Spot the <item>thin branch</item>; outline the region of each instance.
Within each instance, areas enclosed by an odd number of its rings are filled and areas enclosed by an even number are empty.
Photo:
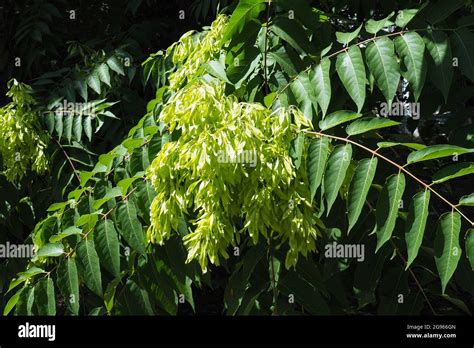
[[[378,36],[374,36],[368,39],[359,42],[355,44],[350,46],[350,47],[363,45],[376,40],[383,37],[389,37],[398,35],[402,35],[408,32],[418,31],[416,30],[403,30],[401,31],[387,34]],[[325,57],[329,59],[349,49],[350,48],[346,47],[331,54]]]
[[[70,165],[80,185],[81,180],[77,170],[76,169],[72,161],[67,153],[64,149],[63,147],[58,140],[52,137],[49,138],[53,139],[60,148]]]
[[[424,182],[409,171],[405,167],[400,165],[388,158],[382,155],[378,152],[367,147],[350,139],[332,135],[326,134],[321,132],[313,131],[304,131],[305,133],[322,137],[326,137],[352,144],[358,147],[363,149],[371,154],[380,158],[389,163],[395,167],[400,171],[402,171],[423,186],[424,188],[429,190],[435,194],[439,198],[451,207],[452,210],[456,210],[471,226],[474,226],[474,222],[467,217],[457,206],[449,201],[429,185]]]

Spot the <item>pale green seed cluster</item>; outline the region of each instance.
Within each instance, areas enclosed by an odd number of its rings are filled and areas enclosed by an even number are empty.
[[[218,266],[220,257],[228,258],[228,247],[238,245],[243,233],[247,233],[256,244],[260,236],[282,243],[288,241],[290,248],[286,260],[286,267],[295,266],[299,252],[305,255],[316,248],[314,241],[318,233],[314,226],[307,182],[303,169],[296,171],[289,153],[290,144],[301,124],[308,125],[300,111],[282,109],[272,112],[260,104],[239,102],[234,96],[225,96],[223,85],[196,81],[175,94],[160,114],[160,120],[169,125],[171,131],[177,130],[182,133],[177,141],[168,142],[153,161],[147,172],[147,176],[151,181],[157,193],[151,207],[151,224],[148,234],[149,240],[161,244],[177,229],[181,216],[193,219],[193,231],[185,236],[184,243],[188,250],[188,261],[197,259],[205,272],[209,261]],[[253,154],[254,162],[234,161],[240,154]],[[292,125],[292,118],[298,120],[298,126]]]
[[[171,89],[178,89],[185,80],[189,81],[196,76],[200,75],[206,62],[221,49],[223,43],[222,40],[224,30],[229,18],[224,15],[219,15],[203,37],[202,33],[197,34],[193,31],[188,32],[183,35],[180,40],[168,48],[167,54],[173,54],[172,59],[174,64],[179,66],[178,70],[169,76],[169,83]]]
[[[6,96],[13,98],[11,102],[0,109],[0,154],[2,158],[4,170],[3,173],[9,181],[14,182],[21,180],[28,170],[32,170],[39,174],[44,173],[48,168],[48,161],[45,154],[46,144],[46,139],[44,134],[39,130],[37,113],[32,108],[35,102],[31,94],[31,88],[24,84],[19,83],[15,80],[9,81],[9,91]]]

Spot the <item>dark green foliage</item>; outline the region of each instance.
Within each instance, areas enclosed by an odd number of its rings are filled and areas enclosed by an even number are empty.
[[[4,314],[29,315],[163,315],[206,313],[234,315],[421,314],[472,312],[474,250],[472,177],[474,153],[471,98],[474,93],[474,38],[471,6],[462,1],[434,1],[420,6],[419,1],[313,1],[299,0],[251,1],[194,1],[192,18],[176,19],[176,4],[166,4],[160,11],[173,13],[173,20],[158,15],[157,1],[105,2],[109,8],[78,6],[78,15],[102,18],[95,26],[83,22],[76,28],[52,23],[69,23],[63,1],[8,1],[0,14],[0,76],[3,81],[15,77],[31,85],[40,128],[48,137],[49,172],[43,176],[28,171],[20,182],[12,184],[0,172],[0,241],[33,242],[39,249],[38,255],[30,260],[13,259],[0,267],[0,306]],[[265,235],[256,241],[243,232],[245,217],[228,211],[230,204],[219,207],[224,217],[233,216],[234,238],[223,259],[203,272],[182,241],[196,232],[196,221],[203,218],[191,207],[170,221],[172,236],[161,244],[150,243],[151,205],[172,199],[156,193],[147,171],[158,153],[170,150],[182,133],[161,119],[163,109],[176,102],[181,90],[195,86],[196,81],[217,84],[241,103],[259,103],[278,114],[278,108],[297,109],[291,121],[301,131],[286,144],[295,176],[289,179],[302,203],[311,209],[310,219],[318,237],[312,240],[318,252],[301,255],[295,267],[285,268],[285,256],[297,247],[279,239],[266,223],[276,217],[256,214]],[[150,48],[166,48],[200,20],[214,19],[220,10],[228,16],[227,24],[209,48],[205,44],[213,29],[189,34],[167,49],[150,54]],[[359,258],[330,254],[332,245],[365,246]],[[23,68],[14,74],[12,51],[25,58]],[[64,101],[81,104],[82,109],[57,113]],[[21,10],[24,16],[17,25],[5,20],[14,10]],[[186,179],[174,188],[174,199],[180,199]],[[403,105],[419,105],[419,114],[407,112]],[[159,175],[174,175],[170,168],[157,168]],[[288,201],[283,189],[270,192]],[[290,200],[286,214],[293,214],[295,201]],[[103,30],[100,41],[90,39]],[[302,234],[303,243],[314,237]],[[186,108],[193,102],[179,100]],[[183,79],[170,83],[179,73]],[[265,187],[259,187],[265,202]],[[124,10],[127,16],[112,15]]]

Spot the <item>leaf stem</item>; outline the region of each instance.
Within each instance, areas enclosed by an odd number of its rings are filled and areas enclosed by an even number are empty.
[[[474,226],[474,222],[467,217],[457,206],[449,201],[443,196],[434,189],[428,184],[424,182],[409,171],[403,166],[402,166],[374,150],[367,147],[350,139],[332,135],[326,134],[321,132],[313,131],[304,131],[306,134],[318,136],[322,137],[326,137],[341,141],[352,144],[378,157],[396,167],[400,171],[402,171],[423,186],[424,188],[429,190],[435,194],[439,198],[451,207],[452,210],[456,210],[471,226]]]

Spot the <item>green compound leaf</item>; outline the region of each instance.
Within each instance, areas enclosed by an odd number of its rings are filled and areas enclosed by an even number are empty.
[[[466,251],[467,257],[469,260],[470,265],[471,263],[471,268],[474,272],[474,228],[471,228],[467,230],[466,235]]]
[[[60,243],[49,243],[45,245],[38,251],[37,256],[40,257],[56,257],[62,255],[64,252],[64,248],[62,244]]]
[[[258,18],[260,12],[265,9],[265,0],[241,0],[236,8],[233,13],[227,25],[226,30],[224,34],[224,40],[230,40],[234,34],[237,34],[242,31],[242,29],[248,21]]]
[[[425,7],[428,3],[429,2],[425,2],[418,8],[406,9],[399,11],[395,22],[398,27],[403,28],[416,16],[418,12]]]
[[[471,267],[471,268],[474,272],[474,229],[470,228],[466,233],[465,245],[467,257],[468,257]]]
[[[459,177],[472,174],[474,173],[474,163],[457,163],[459,164],[450,165],[443,168],[437,172],[433,176],[433,183],[440,183]]]
[[[67,309],[71,314],[78,315],[79,313],[79,307],[80,302],[79,293],[79,281],[77,267],[74,259],[69,258],[65,261],[60,263],[58,268],[57,275],[57,283],[60,290],[64,298],[64,301],[67,305]]]
[[[430,74],[435,85],[443,94],[446,102],[447,100],[453,76],[452,56],[451,47],[447,35],[440,31],[435,31],[427,34],[424,38],[426,46],[432,58],[433,67],[430,70]]]
[[[361,52],[358,46],[353,46],[337,56],[336,66],[336,70],[340,79],[357,107],[357,111],[360,112],[364,104],[366,95],[366,74],[365,67]]]
[[[347,200],[348,222],[349,220],[348,233],[356,223],[359,217],[365,202],[366,198],[375,175],[378,161],[379,160],[375,157],[368,159],[363,159],[359,162],[349,188]]]
[[[16,305],[18,303],[20,296],[24,289],[25,288],[22,288],[11,297],[10,298],[5,306],[3,313],[4,316],[7,316]]]
[[[415,99],[417,103],[425,82],[427,71],[427,65],[424,54],[425,50],[425,43],[419,34],[415,32],[409,32],[396,38],[394,42],[397,52],[402,60],[406,70],[402,71],[403,77],[407,79],[410,87],[413,91]]]
[[[327,207],[327,215],[328,215],[333,204],[344,181],[346,173],[352,157],[352,148],[350,144],[340,145],[335,147],[328,160],[327,167],[324,177],[324,193],[326,197]]]
[[[145,254],[145,238],[143,233],[142,226],[140,222],[137,217],[137,211],[135,205],[131,200],[120,202],[117,206],[116,216],[118,221],[119,228],[119,232],[130,246],[134,250],[141,254]]]
[[[390,176],[387,180],[378,199],[376,207],[376,229],[377,241],[376,252],[390,239],[395,226],[398,211],[405,187],[405,177],[403,173],[399,173]]]
[[[407,164],[440,158],[457,155],[460,155],[474,152],[474,149],[469,149],[453,145],[445,144],[436,145],[428,146],[420,150],[411,153],[407,158]]]
[[[290,88],[296,99],[298,107],[303,113],[306,119],[311,120],[313,119],[314,111],[317,107],[317,102],[316,97],[314,94],[314,90],[309,79],[309,75],[303,72],[298,75],[291,83]]]
[[[407,270],[417,255],[423,239],[427,220],[430,197],[430,190],[426,190],[418,193],[414,196],[410,205],[409,212],[406,224],[405,240],[406,240],[408,256],[406,268]]]
[[[324,137],[312,139],[311,140],[308,150],[308,165],[307,167],[308,177],[311,195],[311,200],[313,200],[317,190],[320,185],[322,181],[324,171],[329,154],[329,142],[328,138]]]
[[[53,316],[56,315],[56,304],[54,283],[52,278],[48,277],[47,279],[43,279],[38,282],[35,287],[35,301],[37,310],[39,315]]]
[[[107,61],[107,63],[111,70],[112,70],[121,75],[125,75],[122,65],[122,64],[117,57],[113,56],[111,56]]]
[[[319,126],[322,131],[326,130],[334,127],[338,125],[358,118],[362,116],[362,114],[352,111],[344,110],[340,110],[342,111],[337,111],[328,115],[327,115],[325,119],[319,122]]]
[[[461,29],[454,31],[451,37],[453,44],[453,48],[455,55],[459,60],[459,66],[462,73],[472,81],[474,81],[474,34],[466,28],[461,28]]]
[[[411,149],[418,150],[425,148],[426,146],[422,144],[416,143],[411,143],[391,142],[378,142],[377,145],[380,148],[387,148],[397,146],[403,146]]]
[[[99,262],[99,258],[93,241],[91,240],[84,240],[78,245],[77,250],[78,260],[80,261],[82,268],[84,272],[84,281],[87,287],[93,292],[97,295],[101,297],[103,296],[101,274]]]
[[[103,82],[110,87],[111,86],[110,81],[110,77],[109,66],[105,63],[103,63],[97,68],[97,72],[100,79]]]
[[[119,277],[120,273],[120,255],[119,242],[117,232],[115,229],[113,221],[109,219],[106,219],[99,222],[95,229],[94,237],[95,239],[97,252],[99,257],[100,257],[100,261],[103,265],[110,273],[116,277]]]
[[[375,79],[376,84],[382,92],[388,104],[389,110],[391,107],[392,101],[398,87],[400,80],[400,75],[399,66],[394,51],[394,46],[392,41],[386,37],[381,37],[368,45],[366,51],[366,56],[369,69]]]
[[[323,118],[325,117],[331,98],[331,88],[330,71],[331,61],[327,58],[323,58],[319,64],[311,70],[310,69],[309,75],[311,83],[314,87],[315,95],[317,102],[321,108],[323,114]]]
[[[369,19],[366,24],[365,28],[368,33],[375,34],[381,30],[382,29],[393,24],[390,20],[396,12],[391,12],[388,16],[380,20]]]
[[[50,243],[54,243],[58,242],[63,239],[72,235],[78,235],[82,233],[82,229],[79,228],[75,226],[70,226],[60,233],[51,237],[50,239]],[[62,248],[62,246],[59,247]]]
[[[353,122],[346,127],[346,133],[349,135],[355,135],[360,134],[377,129],[389,127],[394,126],[401,123],[385,118],[369,117],[364,117]]]
[[[93,89],[96,93],[100,95],[101,91],[101,85],[99,76],[97,72],[93,72],[92,74],[88,76],[87,81],[87,83],[91,89]]]
[[[449,212],[442,215],[439,220],[434,244],[435,260],[437,269],[441,279],[442,294],[444,294],[448,283],[455,271],[460,258],[461,258],[462,251],[459,242],[459,235],[461,227],[461,216],[456,212]]]
[[[459,205],[466,206],[474,206],[474,194],[469,194],[471,195],[466,195],[460,198]]]
[[[363,24],[361,24],[357,29],[352,32],[345,33],[341,32],[336,32],[336,38],[338,42],[344,45],[347,45],[358,36],[362,28]]]

